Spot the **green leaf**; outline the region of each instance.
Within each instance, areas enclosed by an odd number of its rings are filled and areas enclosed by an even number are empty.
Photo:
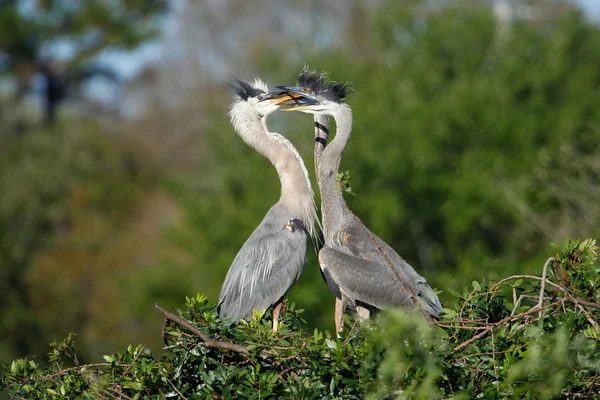
[[[337,343],[334,341],[330,339],[325,339],[325,344],[326,344],[328,348],[333,349],[337,349]]]
[[[449,287],[445,289],[453,296],[459,298],[464,298],[464,296],[457,291]]]
[[[449,320],[453,319],[458,315],[456,311],[452,310],[453,309],[444,308],[443,311],[443,315],[444,319],[448,319]]]
[[[513,283],[512,284],[513,287],[517,287],[521,285],[523,281],[522,279],[518,279]]]

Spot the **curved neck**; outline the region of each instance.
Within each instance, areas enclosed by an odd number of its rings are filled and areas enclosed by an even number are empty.
[[[341,104],[336,110],[331,113],[336,122],[336,135],[329,145],[323,150],[318,165],[318,182],[321,194],[323,222],[326,244],[330,244],[334,237],[335,233],[340,227],[342,223],[344,213],[347,209],[337,177],[342,155],[351,135],[352,129],[352,112],[349,106],[345,104]]]
[[[236,129],[243,140],[261,154],[271,161],[277,171],[281,186],[281,193],[279,202],[288,207],[292,214],[289,218],[297,218],[305,224],[310,235],[315,235],[315,222],[317,218],[316,207],[314,201],[314,196],[307,171],[302,159],[293,145],[284,137],[276,133],[269,132],[266,123],[266,118],[258,118],[254,116],[239,124],[234,123]]]

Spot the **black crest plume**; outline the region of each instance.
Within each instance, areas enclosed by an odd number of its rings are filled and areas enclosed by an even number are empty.
[[[233,88],[236,93],[242,100],[247,101],[249,97],[255,97],[259,95],[265,93],[260,89],[256,88],[247,81],[243,81],[238,79],[234,77],[236,83],[228,86]]]
[[[342,102],[345,98],[352,90],[349,82],[336,82],[328,79],[328,73],[324,71],[322,72],[311,70],[306,65],[300,73],[297,80],[297,86],[307,88],[312,90],[314,94],[335,102]]]

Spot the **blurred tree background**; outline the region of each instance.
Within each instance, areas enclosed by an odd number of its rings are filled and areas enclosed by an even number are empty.
[[[233,97],[226,85],[232,75],[246,80],[259,75],[272,85],[293,83],[303,64],[330,71],[333,79],[352,81],[356,92],[347,99],[354,111],[354,132],[341,167],[350,170],[355,197],[347,197],[350,208],[440,290],[459,288],[473,279],[492,279],[512,273],[535,271],[547,256],[548,243],[569,237],[596,237],[600,216],[600,162],[596,156],[600,145],[600,29],[570,1],[429,1],[425,0],[254,2],[231,1],[143,1],[85,2],[16,0],[0,2],[0,363],[45,352],[49,341],[77,331],[80,353],[89,361],[136,341],[159,350],[162,315],[154,310],[154,301],[171,308],[180,306],[185,296],[199,292],[216,301],[221,283],[235,254],[280,194],[274,167],[237,138],[226,115]],[[332,328],[333,297],[322,281],[313,249],[303,277],[290,293],[312,327]],[[312,172],[312,119],[306,115],[272,115],[269,126],[292,139]]]

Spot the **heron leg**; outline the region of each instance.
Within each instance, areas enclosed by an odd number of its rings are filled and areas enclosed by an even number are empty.
[[[368,320],[370,317],[370,310],[361,306],[359,306],[357,305],[356,309],[358,318],[361,320]]]
[[[278,302],[275,306],[273,310],[273,328],[272,326],[273,332],[277,332],[278,330],[278,322],[281,311],[282,306],[283,302]]]
[[[338,335],[342,332],[343,328],[344,316],[344,308],[345,310],[344,302],[343,300],[336,297],[335,304],[335,326],[336,332]]]

